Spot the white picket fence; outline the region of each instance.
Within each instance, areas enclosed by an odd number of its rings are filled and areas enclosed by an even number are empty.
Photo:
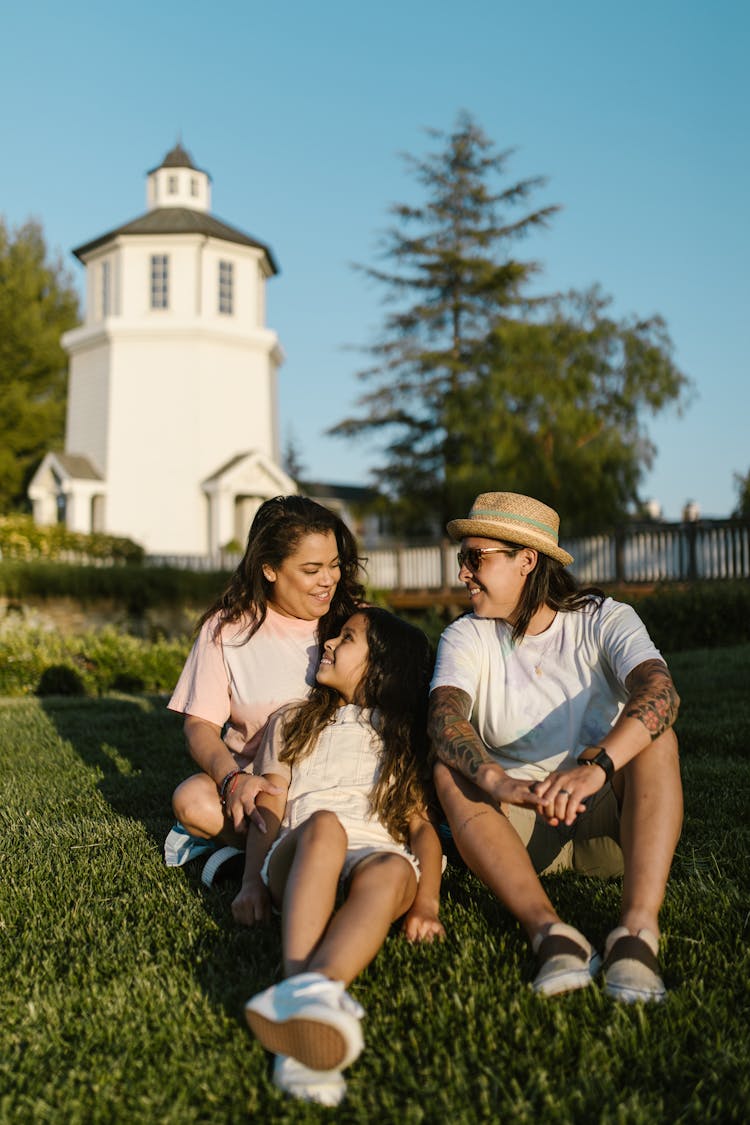
[[[600,584],[742,578],[750,578],[750,523],[730,520],[675,524],[629,525],[612,534],[562,540],[562,546],[575,557],[571,570],[580,582]],[[447,590],[458,587],[455,543],[444,543],[432,546],[397,546],[373,549],[365,554],[368,585],[373,589],[387,591],[418,591]],[[145,564],[200,570],[234,569],[242,556],[223,552],[220,556],[147,556]]]

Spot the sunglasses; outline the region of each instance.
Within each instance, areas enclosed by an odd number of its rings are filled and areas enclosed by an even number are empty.
[[[460,568],[467,564],[469,569],[475,573],[478,572],[481,566],[483,556],[486,554],[497,553],[513,556],[517,554],[517,549],[495,548],[468,548],[457,551],[457,560]]]

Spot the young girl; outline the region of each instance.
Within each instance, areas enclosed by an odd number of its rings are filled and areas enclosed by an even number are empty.
[[[427,771],[425,723],[431,656],[428,641],[420,631],[382,609],[366,607],[350,616],[338,637],[327,641],[309,700],[284,706],[270,719],[254,770],[282,791],[259,795],[267,832],[252,824],[248,833],[246,868],[234,916],[250,925],[268,917],[270,901],[281,910],[285,981],[253,997],[246,1005],[247,1022],[265,1047],[275,1053],[275,1085],[303,1099],[335,1106],[347,1090],[341,1071],[359,1055],[363,1044],[359,1022],[365,1012],[344,989],[374,958],[394,921],[403,915],[407,939],[430,941],[445,934],[437,914],[442,855],[439,840],[427,814],[423,780]],[[334,911],[339,883],[346,889],[343,904]]]

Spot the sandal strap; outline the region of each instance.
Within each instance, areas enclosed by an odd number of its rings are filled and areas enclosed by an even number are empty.
[[[657,958],[644,940],[634,935],[624,935],[615,941],[603,966],[605,971],[615,962],[626,959],[637,961],[658,975],[660,971],[660,967]]]
[[[572,955],[586,964],[589,959],[589,955],[586,949],[577,942],[567,936],[558,934],[550,934],[543,939],[536,952],[538,962],[541,964],[556,956],[563,955]]]

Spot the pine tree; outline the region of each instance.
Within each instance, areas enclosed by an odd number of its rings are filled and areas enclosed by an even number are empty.
[[[617,322],[606,315],[608,302],[596,288],[585,294],[538,296],[530,291],[541,265],[515,256],[517,242],[548,223],[559,208],[554,204],[530,209],[529,199],[546,184],[541,176],[505,184],[511,151],[498,152],[472,118],[463,114],[451,134],[430,131],[444,146],[421,160],[406,158],[427,199],[421,206],[394,205],[395,224],[386,232],[382,252],[385,268],[358,267],[383,286],[389,307],[379,340],[366,349],[374,362],[358,376],[371,387],[357,400],[361,413],[340,422],[330,432],[351,437],[370,430],[384,433],[386,461],[374,476],[390,497],[396,528],[411,533],[433,529],[467,508],[478,491],[526,491],[554,505],[566,519],[567,530],[592,529],[617,521],[637,498],[638,483],[654,452],[640,421],[644,410],[655,411],[679,397],[687,381],[671,361],[671,343],[661,318]]]

